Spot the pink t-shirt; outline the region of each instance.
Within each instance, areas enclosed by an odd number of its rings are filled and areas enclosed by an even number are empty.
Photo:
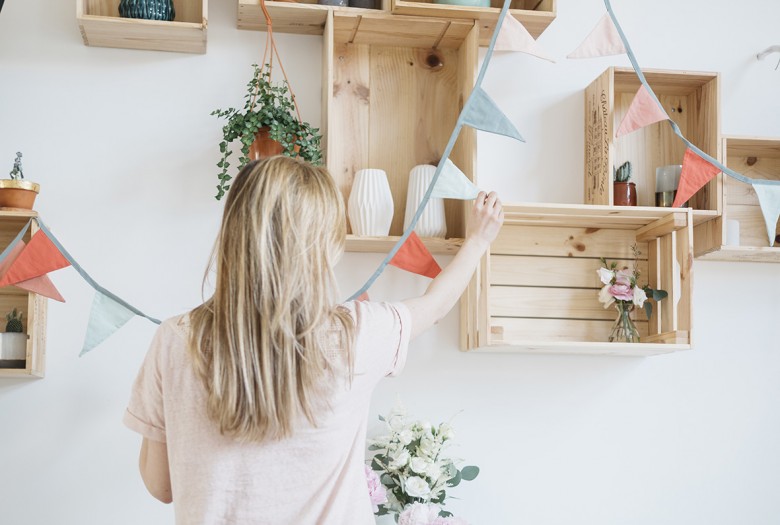
[[[398,373],[405,363],[411,326],[409,310],[401,303],[350,302],[344,305],[352,313],[356,327],[354,379],[351,384],[341,380],[330,401],[331,410],[320,415],[317,427],[313,427],[304,419],[292,437],[282,441],[246,444],[222,435],[206,413],[206,393],[199,378],[195,375],[187,350],[188,328],[186,316],[168,319],[158,329],[134,385],[124,421],[128,427],[149,439],[166,443],[177,525],[267,524],[272,525],[373,525],[374,521],[363,467],[366,447],[366,430],[371,394],[380,378]]]

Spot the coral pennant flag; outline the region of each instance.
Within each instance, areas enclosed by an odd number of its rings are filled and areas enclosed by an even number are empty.
[[[476,86],[463,111],[463,122],[468,125],[476,129],[506,136],[524,142],[525,141],[511,121],[507,118],[493,100],[481,88]]]
[[[626,50],[622,40],[609,14],[605,13],[588,36],[567,58],[588,58],[614,55],[625,54]]]
[[[7,272],[0,280],[0,287],[15,284],[35,278],[56,270],[70,266],[70,262],[63,256],[46,235],[41,231],[37,231],[30,241],[9,268]]]
[[[663,120],[667,120],[669,117],[643,85],[641,85],[634,98],[627,112],[623,118],[616,133],[616,138],[629,133],[638,129]]]
[[[684,203],[709,181],[718,174],[721,170],[704,159],[695,153],[689,147],[684,156],[680,180],[674,202],[672,207],[679,207]]]
[[[433,279],[441,272],[441,268],[416,234],[412,232],[406,241],[395,255],[389,262],[389,264],[410,272],[425,276]]]
[[[356,299],[356,301],[369,301],[369,296],[367,292],[363,292],[363,293],[359,295]]]
[[[519,21],[510,14],[505,16],[494,46],[494,51],[513,51],[522,52],[554,63],[555,61],[547,55],[544,51],[540,49],[537,43],[533,37]]]
[[[21,281],[13,284],[17,287],[62,302],[66,302],[47,275],[42,275],[25,281]],[[4,276],[26,246],[25,242],[20,240],[10,250],[0,264],[0,277]]]
[[[775,242],[777,223],[780,216],[780,185],[771,185],[759,180],[753,180],[752,184],[758,198],[766,226],[769,240],[770,248]]]
[[[474,185],[458,167],[447,158],[436,182],[431,194],[431,198],[447,198],[465,200],[472,200],[476,198],[479,193],[479,189]]]

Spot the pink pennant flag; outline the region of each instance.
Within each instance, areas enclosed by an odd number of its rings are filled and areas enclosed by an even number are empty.
[[[369,296],[367,292],[363,292],[360,296],[357,297],[356,301],[369,301]]]
[[[61,302],[66,302],[47,275],[40,276],[12,284],[17,287]],[[6,257],[0,264],[0,278],[4,277],[26,245],[24,241],[20,240],[11,250]]]
[[[544,52],[538,45],[533,37],[515,17],[508,13],[505,17],[495,43],[494,48],[495,51],[513,51],[522,52],[554,63],[555,61]]]
[[[609,14],[605,14],[596,25],[580,46],[567,56],[567,58],[587,58],[614,55],[625,54],[626,50],[622,40]]]
[[[441,268],[420,239],[413,231],[406,241],[395,255],[389,262],[389,264],[410,272],[425,276],[433,279],[441,272]]]
[[[638,129],[669,118],[665,112],[659,105],[647,90],[644,85],[641,85],[634,98],[627,112],[623,118],[616,133],[616,138],[629,133]]]
[[[709,181],[718,174],[721,170],[695,153],[689,147],[684,156],[680,180],[674,202],[672,207],[679,207],[684,203]]]

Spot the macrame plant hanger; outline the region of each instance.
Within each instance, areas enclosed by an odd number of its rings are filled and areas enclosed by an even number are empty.
[[[266,7],[265,0],[260,0],[260,5],[264,15],[266,23],[266,40],[261,70],[268,65],[269,83],[272,79],[274,56],[275,55],[286,85],[295,108],[298,121],[302,122],[299,108],[297,103],[297,99],[287,76],[273,36],[272,19]],[[257,94],[258,96],[259,86],[255,89],[249,109],[254,110]]]

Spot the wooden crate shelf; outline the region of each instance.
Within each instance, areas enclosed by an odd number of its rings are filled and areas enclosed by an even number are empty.
[[[641,84],[633,69],[610,67],[585,90],[585,200],[586,204],[613,205],[613,169],[626,161],[631,161],[633,169],[631,180],[637,185],[638,206],[655,206],[655,171],[657,167],[673,164],[681,164],[687,147],[673,132],[667,121],[663,121],[640,129],[615,139],[615,133]],[[644,74],[671,119],[678,124],[684,136],[706,153],[717,159],[721,159],[719,96],[719,77],[717,73],[701,73],[684,71],[644,70]],[[694,211],[694,221],[698,223],[718,217],[723,210],[719,199],[721,180],[719,176],[696,193],[689,202]]]
[[[174,0],[175,20],[171,22],[125,18],[119,16],[119,0],[77,0],[77,19],[84,43],[88,46],[195,53],[206,54],[207,42],[207,28],[208,0]]]
[[[5,323],[5,314],[15,308],[24,314],[23,326],[28,337],[26,359],[22,362],[0,360],[0,378],[7,377],[43,377],[45,368],[45,347],[47,302],[46,298],[13,286],[0,288],[0,319]],[[36,217],[37,213],[33,211],[23,211],[12,209],[0,208],[0,251],[4,250],[28,221],[31,217]],[[23,238],[24,242],[29,242],[30,238],[38,230],[37,226],[34,222]],[[4,323],[1,330],[4,331]]]
[[[776,242],[770,247],[763,215],[756,194],[751,185],[741,182],[729,177],[721,175],[723,180],[720,186],[722,192],[723,214],[717,220],[696,226],[694,233],[694,248],[697,257],[707,260],[769,262],[780,262],[780,243]],[[780,138],[726,137],[723,140],[723,161],[727,167],[754,179],[780,180]],[[739,221],[740,239],[739,245],[729,245],[726,237],[727,223],[730,219]],[[775,236],[780,235],[780,220],[776,226]]]
[[[520,204],[504,206],[506,220],[499,235],[482,261],[461,301],[461,348],[467,351],[602,355],[646,356],[690,349],[693,242],[693,218],[691,209],[670,209],[650,207],[621,207],[586,205]],[[614,308],[604,309],[598,299],[600,257],[618,261],[622,267],[637,266],[641,273],[640,283],[666,290],[670,296],[654,306],[653,316],[647,321],[642,310],[634,313],[643,342],[632,344],[606,342],[616,317]],[[640,260],[634,262],[631,247],[635,242],[640,252]]]
[[[438,20],[420,17],[400,17],[379,13],[360,15],[350,12],[333,10],[328,13],[323,39],[323,130],[327,165],[347,203],[355,173],[363,168],[379,168],[387,173],[395,206],[395,211],[389,238],[350,237],[347,244],[348,250],[385,252],[402,233],[409,172],[417,164],[437,164],[449,139],[462,107],[474,84],[478,57],[478,29],[474,22]],[[448,239],[423,239],[436,253],[454,253],[465,234],[466,203],[456,200],[445,200]],[[474,180],[476,157],[475,131],[464,126],[450,158],[470,179]]]
[[[425,16],[442,19],[465,19],[476,20],[480,31],[479,42],[481,46],[488,46],[496,25],[503,4],[502,0],[491,0],[491,7],[470,7],[435,3],[430,0],[391,0],[391,11],[397,15]],[[508,15],[513,16],[524,25],[527,30],[536,38],[549,26],[556,17],[556,0],[513,0]]]

